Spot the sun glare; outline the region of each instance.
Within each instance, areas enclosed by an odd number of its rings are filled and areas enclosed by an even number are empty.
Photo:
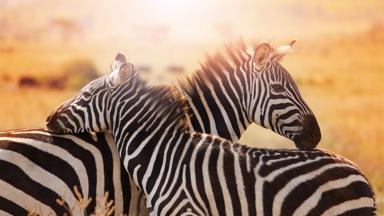
[[[192,15],[197,13],[203,9],[200,0],[189,1],[181,0],[148,0],[142,2],[147,7],[151,17],[155,18],[154,22],[155,21],[160,22],[165,22],[172,25],[177,24],[181,24],[190,19]]]

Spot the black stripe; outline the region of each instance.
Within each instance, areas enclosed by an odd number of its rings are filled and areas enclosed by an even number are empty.
[[[209,203],[210,203],[206,194],[205,188],[204,185],[205,180],[203,174],[203,161],[206,156],[207,147],[210,141],[212,140],[211,137],[207,137],[207,140],[202,143],[198,149],[197,153],[196,154],[196,158],[193,162],[195,166],[195,170],[191,170],[191,172],[194,172],[196,182],[191,182],[191,184],[195,184],[196,187],[198,191],[199,195],[203,201],[208,211],[208,215],[212,215],[211,209]],[[196,152],[196,147],[195,150]]]
[[[81,189],[80,181],[77,176],[74,168],[61,158],[59,158],[33,146],[30,146],[22,143],[12,142],[7,142],[8,147],[7,145],[6,149],[20,154],[31,160],[37,166],[41,167],[48,172],[56,176],[69,186],[71,188],[76,185]]]
[[[5,198],[0,196],[0,209],[3,211],[8,213],[12,215],[28,215],[29,211],[28,210],[21,207],[15,203]]]
[[[218,162],[218,158],[220,151],[219,146],[213,146],[213,144],[211,144],[210,148],[212,148],[211,153],[211,155],[209,159],[209,163],[208,167],[209,175],[210,180],[213,193],[215,197],[215,201],[218,208],[218,211],[219,215],[225,215],[225,208],[224,195],[221,187],[220,182],[218,175],[218,170],[221,169],[217,164]]]
[[[15,187],[39,201],[50,207],[54,210],[57,215],[62,215],[67,212],[65,209],[57,204],[55,200],[61,196],[61,195],[54,192],[42,185],[38,182],[36,182],[29,177],[18,167],[11,163],[6,161],[0,160],[0,173],[7,173],[7,175],[0,175],[0,179]],[[38,208],[38,206],[35,207]]]
[[[274,179],[270,182],[266,182],[264,183],[263,192],[264,204],[264,208],[263,208],[267,215],[272,213],[272,208],[273,200],[275,196],[288,182],[294,178],[319,169],[325,165],[334,163],[334,159],[330,159],[326,158],[328,159],[324,159],[299,166],[300,167],[293,168],[279,175]],[[302,161],[305,158],[301,158]]]
[[[374,208],[370,208],[366,207],[367,208],[361,208],[350,210],[348,210],[343,213],[337,216],[364,216],[375,215],[375,210]]]
[[[288,215],[292,215],[296,209],[320,187],[328,182],[339,179],[345,178],[353,174],[359,175],[359,172],[357,170],[346,167],[341,168],[339,167],[335,167],[324,172],[319,175],[313,179],[302,183],[292,190],[286,198],[283,203],[281,211]],[[343,196],[342,192],[333,194],[336,195],[335,199],[341,199]],[[337,190],[339,189],[334,189]]]
[[[346,201],[351,200],[358,199],[362,197],[372,197],[373,195],[371,190],[369,186],[365,182],[357,181],[359,182],[354,182],[343,188],[338,188],[334,190],[328,191],[324,193],[323,194],[317,206],[309,212],[309,215],[321,214],[326,210],[332,207],[342,203]]]
[[[223,171],[225,174],[225,178],[227,185],[229,193],[228,195],[231,198],[233,207],[233,215],[242,215],[241,206],[238,194],[237,187],[234,180],[236,178],[234,168],[234,157],[232,152],[230,149],[231,144],[228,142],[226,140],[223,144],[224,154],[224,159],[223,157],[224,162],[223,167]]]

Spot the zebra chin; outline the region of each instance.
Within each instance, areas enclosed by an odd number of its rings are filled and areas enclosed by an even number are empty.
[[[293,139],[297,148],[304,150],[311,150],[315,148],[320,141],[321,139],[321,133],[320,128],[316,119],[313,115],[306,115],[305,117],[304,115],[303,125],[303,129],[300,134],[295,136]]]

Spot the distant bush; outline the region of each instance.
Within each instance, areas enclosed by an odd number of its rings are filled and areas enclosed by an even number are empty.
[[[94,64],[89,60],[74,60],[63,65],[62,73],[62,82],[65,82],[65,87],[71,89],[78,89],[80,88],[90,81],[98,77],[98,73],[96,68]]]
[[[181,74],[185,72],[185,71],[184,67],[183,67],[179,65],[170,65],[165,69],[169,72],[175,74]]]
[[[21,77],[20,78],[18,84],[19,88],[36,88],[40,87],[41,83],[34,77],[30,76],[23,76]]]

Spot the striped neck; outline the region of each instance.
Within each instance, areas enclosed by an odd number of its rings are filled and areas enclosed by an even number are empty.
[[[250,95],[248,95],[250,84],[249,86],[250,75],[249,70],[251,70],[250,63],[251,55],[246,52],[246,47],[242,40],[238,45],[227,45],[225,54],[218,54],[212,57],[208,57],[205,63],[201,65],[202,70],[196,72],[187,80],[180,83],[179,89],[187,100],[188,104],[188,113],[189,117],[188,125],[191,130],[207,133],[214,134],[232,141],[237,141],[252,121],[247,112],[248,104]]]
[[[116,100],[111,100],[109,109],[111,118],[111,131],[116,142],[118,150],[125,167],[140,188],[146,191],[141,180],[144,175],[148,175],[148,172],[152,167],[162,163],[161,159],[157,158],[159,152],[164,151],[165,146],[186,131],[185,122],[186,121],[184,108],[185,102],[182,98],[178,96],[176,91],[166,86],[149,86],[141,80],[137,80],[135,84],[126,86],[125,89],[119,89],[116,95],[110,96]],[[156,179],[156,172],[150,177]],[[124,96],[117,94],[121,92],[125,92]]]

